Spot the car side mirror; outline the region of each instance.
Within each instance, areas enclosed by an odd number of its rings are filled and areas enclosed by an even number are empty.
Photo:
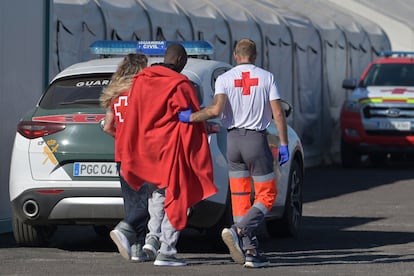
[[[280,102],[285,113],[285,116],[286,118],[290,116],[291,112],[293,111],[293,107],[287,102],[286,101],[281,99]]]
[[[346,89],[355,89],[357,86],[357,80],[353,78],[351,78],[343,80],[342,87]]]

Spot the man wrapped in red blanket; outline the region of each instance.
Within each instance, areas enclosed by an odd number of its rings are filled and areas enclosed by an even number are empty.
[[[213,181],[213,172],[211,155],[204,123],[187,124],[179,122],[177,114],[191,106],[195,112],[200,109],[195,89],[187,77],[179,73],[182,69],[174,70],[174,64],[158,64],[146,68],[135,76],[128,101],[128,107],[122,135],[123,147],[121,174],[134,189],[138,189],[146,181],[154,184],[160,188],[166,188],[165,201],[165,212],[172,225],[178,230],[182,230],[186,226],[188,208],[200,201],[216,193],[217,189]]]

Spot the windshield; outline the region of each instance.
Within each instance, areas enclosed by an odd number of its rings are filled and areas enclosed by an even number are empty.
[[[39,106],[45,109],[79,108],[89,107],[93,108],[97,108],[101,105],[99,99],[103,89],[105,87],[109,84],[111,75],[106,74],[104,75],[96,75],[85,77],[79,77],[61,80],[59,80],[52,84],[47,90],[40,101]]]
[[[361,83],[363,87],[372,86],[414,86],[414,64],[394,63],[395,64],[388,63],[390,64],[374,64],[370,69],[365,79]]]

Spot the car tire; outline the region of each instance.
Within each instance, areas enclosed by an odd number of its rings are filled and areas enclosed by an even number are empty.
[[[281,219],[268,220],[266,223],[267,230],[269,235],[273,237],[296,237],[298,233],[299,228],[302,216],[303,196],[302,198],[303,178],[303,171],[297,160],[292,160],[289,176],[287,195],[284,212]]]
[[[93,228],[95,232],[98,236],[108,237],[110,233],[111,230],[114,229],[115,226],[103,225],[93,225]]]
[[[361,164],[361,155],[357,152],[356,152],[355,148],[351,145],[342,140],[341,141],[341,149],[340,147],[341,154],[341,158],[342,166],[345,168],[356,168],[360,166]]]
[[[370,159],[370,161],[373,167],[382,167],[386,164],[387,158],[387,154],[377,153],[373,154],[371,154],[369,155]]]
[[[206,229],[206,235],[209,242],[215,249],[220,250],[218,251],[223,250],[227,248],[223,241],[222,242],[221,233],[223,229],[224,228],[228,228],[232,226],[233,222],[232,208],[230,196],[230,191],[228,191],[228,194],[225,208],[223,213],[220,219],[219,220],[213,227]]]
[[[42,246],[46,245],[49,238],[53,232],[54,228],[27,224],[23,222],[16,216],[13,215],[13,221],[12,225],[13,229],[13,233],[17,246],[26,246],[31,247]]]

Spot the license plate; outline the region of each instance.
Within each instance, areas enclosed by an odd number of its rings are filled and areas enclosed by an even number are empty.
[[[118,176],[118,172],[117,170],[116,163],[112,162],[76,162],[74,163],[73,172],[73,176],[97,176],[110,177],[114,177]]]
[[[399,130],[406,131],[411,129],[411,122],[409,121],[383,121],[379,122],[379,127],[380,129],[393,130]]]

